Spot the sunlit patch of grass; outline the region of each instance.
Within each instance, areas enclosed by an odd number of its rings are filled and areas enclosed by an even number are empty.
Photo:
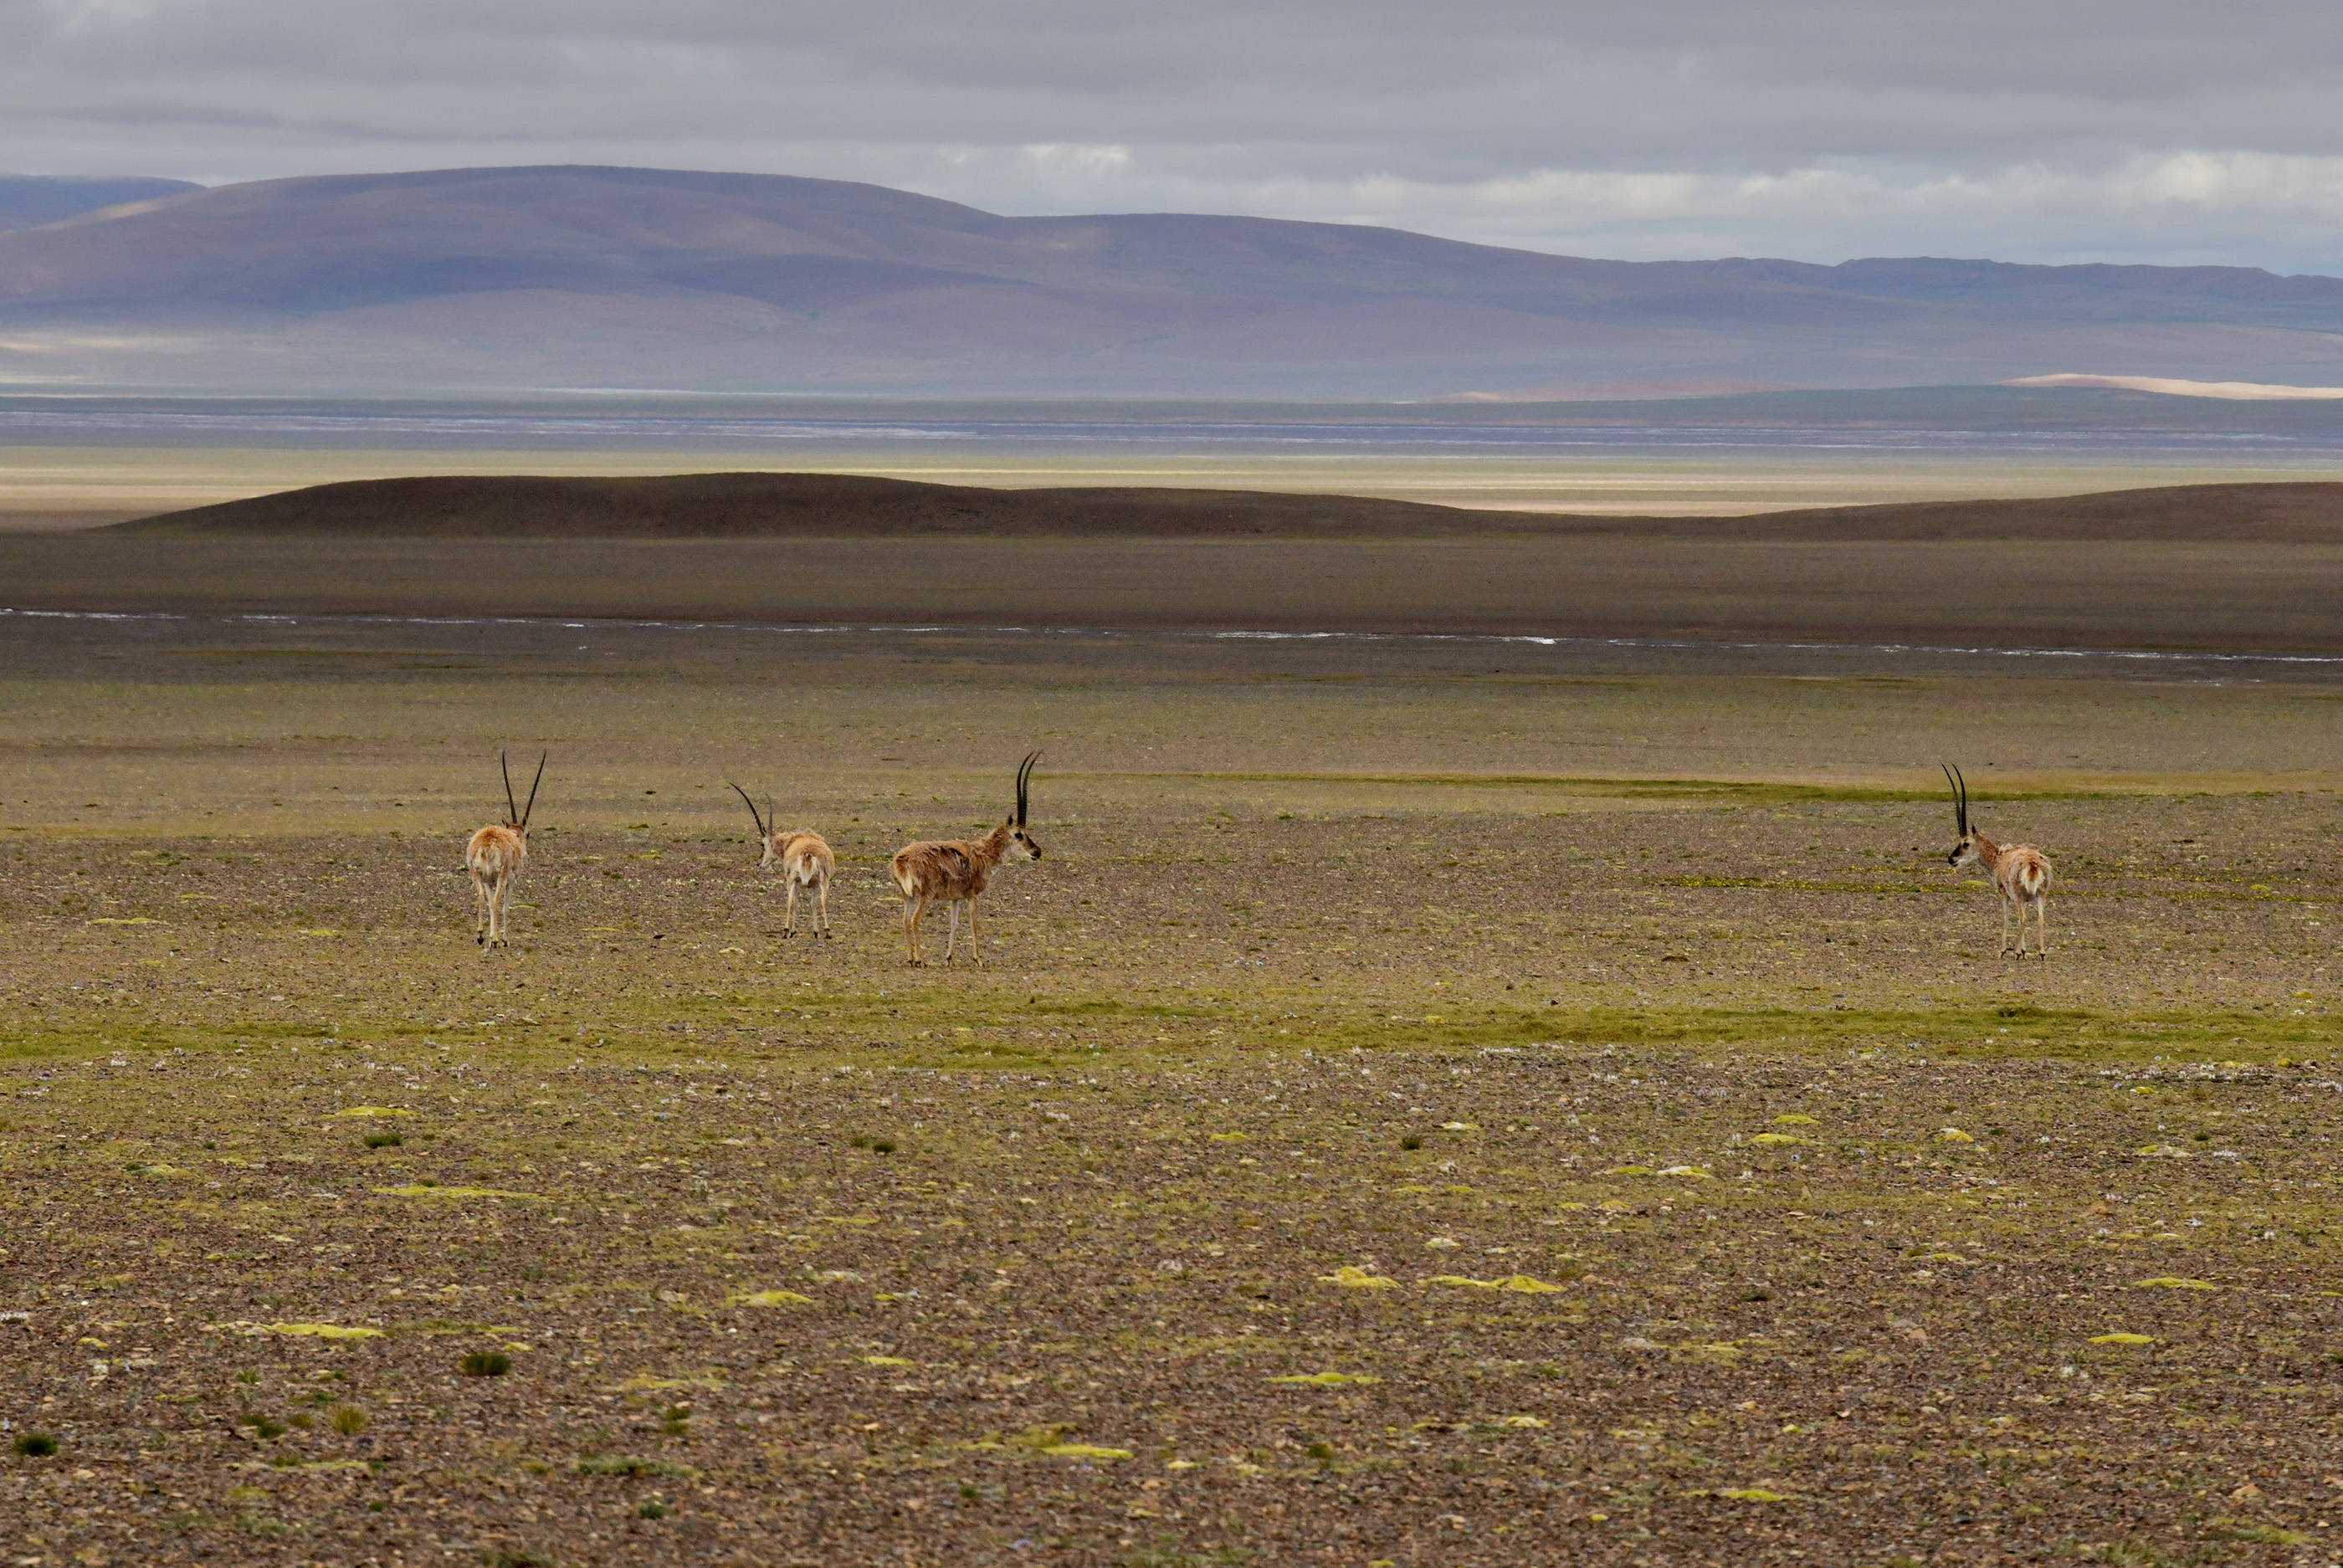
[[[2125,1013],[2080,1009],[1876,1009],[1818,1007],[1814,1010],[1681,1007],[1560,1009],[1427,1030],[1450,1046],[1560,1041],[1573,1045],[1805,1050],[1838,1050],[1855,1046],[1933,1049],[1982,1058],[2128,1059],[2154,1056],[2203,1060],[2314,1056],[2343,1048],[2343,1018],[2279,1018],[2246,1011],[2202,1010]]]
[[[28,1020],[0,1032],[0,1061],[86,1058],[126,1050],[145,1053],[233,1051],[237,1046],[270,1046],[289,1042],[307,1043],[327,1038],[324,1027],[289,1024],[264,1019],[241,1020],[231,1025],[171,1024],[75,1016],[52,1008],[47,1018]]]
[[[376,1194],[406,1198],[452,1201],[480,1198],[508,1200],[543,1201],[542,1194],[516,1191],[463,1186],[444,1186],[425,1182],[398,1187],[371,1189]]]

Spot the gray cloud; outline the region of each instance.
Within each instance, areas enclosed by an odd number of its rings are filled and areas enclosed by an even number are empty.
[[[1956,6],[1854,0],[1403,3],[1384,0],[1199,0],[1173,8],[1057,0],[871,0],[850,6],[689,0],[21,0],[0,7],[0,162],[33,173],[161,175],[209,180],[472,164],[588,161],[758,170],[870,179],[1014,213],[1181,208],[1389,223],[1461,237],[1614,256],[1774,254],[1823,260],[1884,252],[2234,262],[2343,272],[2342,8],[2288,0],[2229,10],[2167,0],[1989,0]]]

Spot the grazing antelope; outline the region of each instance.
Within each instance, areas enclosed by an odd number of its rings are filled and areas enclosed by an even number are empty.
[[[1977,863],[1986,870],[2002,900],[2002,951],[2010,952],[2009,917],[2014,907],[2017,915],[2017,956],[2024,957],[2027,910],[2033,911],[2036,935],[2037,956],[2046,960],[2046,892],[2052,878],[2051,865],[2040,851],[2026,845],[1997,845],[1971,827],[1966,784],[1957,769],[1945,765],[1945,772],[1954,791],[1959,842],[1948,854],[1948,863],[1956,868]]]
[[[503,824],[480,828],[468,841],[465,859],[475,889],[478,920],[476,937],[482,947],[507,944],[505,913],[511,887],[527,861],[528,823],[547,759],[542,753],[527,806],[516,808],[506,756],[500,750],[500,762],[508,800],[508,818]]]
[[[769,796],[766,815],[760,815],[754,802],[738,784],[731,784],[751,811],[762,848],[759,869],[770,868],[778,859],[788,891],[783,937],[795,935],[796,907],[800,887],[811,889],[815,901],[813,930],[815,936],[827,939],[832,936],[827,913],[827,894],[834,867],[833,853],[824,839],[807,829],[781,832],[770,825],[771,802]]]
[[[922,965],[918,926],[929,903],[940,900],[950,904],[951,919],[945,961],[950,963],[956,944],[959,908],[968,904],[972,960],[981,965],[977,936],[976,901],[984,891],[994,870],[1003,859],[1039,859],[1042,850],[1026,831],[1031,773],[1041,753],[1034,751],[1024,759],[1017,774],[1015,814],[979,840],[916,842],[900,849],[890,859],[891,875],[906,900],[905,926],[912,966]]]

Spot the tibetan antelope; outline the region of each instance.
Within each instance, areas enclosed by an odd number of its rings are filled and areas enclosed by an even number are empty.
[[[506,909],[511,887],[527,861],[528,823],[547,759],[542,755],[526,807],[515,807],[508,760],[500,751],[500,762],[508,800],[508,816],[504,824],[482,827],[470,836],[464,857],[475,888],[478,922],[476,935],[481,946],[506,945]]]
[[[1948,854],[1948,863],[1956,868],[1976,863],[1986,870],[2002,900],[2002,952],[2010,953],[2009,921],[2013,907],[2017,914],[2017,957],[2025,956],[2027,910],[2033,910],[2038,956],[2046,960],[2046,893],[2053,875],[2049,862],[2037,849],[2026,845],[1997,845],[1971,826],[1966,784],[1957,769],[1946,765],[1944,769],[1954,792],[1956,825],[1961,839]]]
[[[1039,859],[1042,850],[1026,831],[1031,773],[1041,753],[1034,751],[1024,759],[1017,774],[1015,813],[984,837],[971,841],[914,842],[897,851],[890,862],[891,875],[906,900],[904,920],[912,966],[922,965],[918,926],[929,903],[940,900],[949,903],[951,918],[945,962],[950,963],[956,943],[959,910],[963,902],[969,907],[972,960],[981,965],[977,941],[976,901],[985,890],[994,870],[1003,859]]]
[[[835,864],[830,848],[821,837],[805,829],[783,832],[770,825],[771,802],[769,796],[766,814],[759,815],[755,803],[739,785],[731,784],[751,811],[762,848],[759,869],[779,863],[788,894],[783,937],[793,937],[799,888],[810,889],[815,901],[812,927],[815,936],[827,939],[832,936],[827,913],[827,894]]]

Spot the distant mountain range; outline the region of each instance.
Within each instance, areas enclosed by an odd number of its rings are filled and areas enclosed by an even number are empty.
[[[590,167],[540,167],[289,179],[203,189],[164,181],[0,183],[0,383],[141,388],[406,391],[577,387],[928,395],[1373,398],[1973,384],[2059,373],[2343,386],[2343,279],[2222,267],[2040,266],[1942,259],[1867,259],[1830,266],[1765,259],[1629,263],[1544,255],[1362,226],[1184,214],[1012,218],[874,186],[787,177]]]

